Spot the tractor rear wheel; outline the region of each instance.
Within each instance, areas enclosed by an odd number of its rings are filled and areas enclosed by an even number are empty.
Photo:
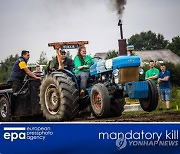
[[[7,98],[8,97],[2,96],[0,99],[0,121],[10,121],[11,117],[10,103]]]
[[[148,81],[148,85],[149,89],[148,87],[149,90],[148,94],[148,98],[144,99],[139,99],[140,103],[141,106],[144,111],[150,112],[155,110],[158,104],[158,91],[157,87],[153,81],[149,80],[146,81]]]
[[[79,106],[78,103],[79,96],[78,91],[75,87],[75,83],[73,82],[71,77],[62,72],[56,72],[52,74],[44,79],[41,85],[40,90],[40,101],[41,109],[43,112],[43,114],[47,120],[52,121],[67,121],[71,120],[77,115]]]
[[[92,88],[90,97],[92,110],[94,116],[98,118],[108,117],[110,112],[110,98],[109,93],[107,89],[103,84],[99,83],[97,84],[95,84]]]

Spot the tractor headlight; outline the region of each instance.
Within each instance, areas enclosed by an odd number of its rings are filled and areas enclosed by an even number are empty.
[[[114,81],[117,85],[119,82],[119,77],[120,73],[118,69],[116,69],[113,71]]]
[[[139,73],[140,75],[144,74],[144,70],[141,68],[139,68]]]
[[[119,70],[117,69],[116,68],[113,72],[114,77],[117,77],[119,74]]]

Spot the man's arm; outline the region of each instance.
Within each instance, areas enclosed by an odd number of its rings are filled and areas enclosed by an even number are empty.
[[[79,58],[77,57],[75,57],[74,61],[75,69],[81,70],[82,69],[88,68],[88,66],[86,65],[81,65],[81,62]]]
[[[160,78],[160,77],[159,75],[158,82],[159,83],[163,81],[168,81],[170,76],[165,76],[164,78]]]
[[[152,79],[158,79],[159,74],[159,70],[155,68],[155,75],[151,77],[148,78]]]
[[[159,81],[168,81],[170,76],[170,72],[168,70],[165,75],[167,75],[163,78],[160,78]]]
[[[27,74],[32,77],[36,79],[38,79],[42,80],[42,78],[41,77],[37,77],[34,73],[29,70],[25,62],[23,61],[22,60],[19,64],[20,69],[24,69],[24,70],[26,73]]]
[[[156,75],[152,76],[145,79],[157,79],[158,77],[158,75]]]
[[[161,79],[160,77],[159,80],[162,81],[168,81],[169,80],[169,76],[167,76]]]
[[[32,77],[36,79],[42,80],[41,79],[43,78],[39,77],[38,77],[27,68],[24,68],[24,70],[26,73],[27,74]]]
[[[158,79],[159,71],[157,68],[155,71],[155,75],[153,76],[149,76],[147,71],[146,73],[145,79],[150,79],[151,80]]]

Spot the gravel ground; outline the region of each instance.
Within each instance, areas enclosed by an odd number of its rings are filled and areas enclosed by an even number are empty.
[[[70,122],[180,122],[180,111],[167,111],[157,112],[153,112],[147,113],[149,112],[145,112],[141,111],[143,112],[123,112],[123,114],[119,117],[110,118],[98,119],[92,116],[88,116],[86,113],[82,114],[77,118]],[[13,122],[45,122],[46,120],[41,116],[38,116],[34,117],[25,117],[17,118],[13,119]]]
[[[149,113],[145,112],[134,113],[136,112],[123,113],[122,116],[118,117],[102,119],[97,119],[93,117],[76,118],[74,121],[78,121],[93,122],[180,122],[180,111],[177,112],[177,111],[172,112],[172,111],[167,112],[163,111],[165,112],[153,112]]]

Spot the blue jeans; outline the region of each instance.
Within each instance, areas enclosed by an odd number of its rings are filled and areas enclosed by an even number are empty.
[[[89,78],[89,72],[81,72],[77,74],[77,77],[80,77],[80,89],[85,89],[87,85],[87,82]]]
[[[170,89],[168,88],[166,89],[160,89],[161,93],[161,99],[165,101],[169,101],[170,99]]]

